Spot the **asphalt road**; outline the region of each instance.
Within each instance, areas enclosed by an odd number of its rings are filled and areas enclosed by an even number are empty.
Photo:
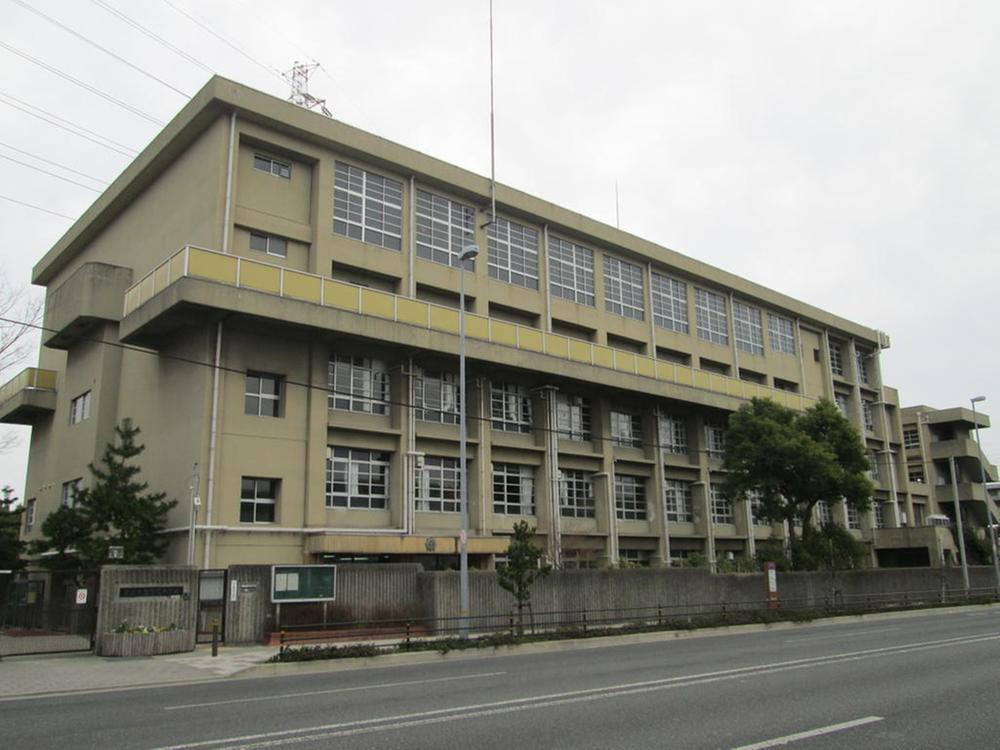
[[[0,702],[0,748],[256,748],[294,746],[300,748],[485,748],[596,748],[758,748],[784,746],[799,748],[999,748],[1000,732],[997,699],[1000,683],[1000,607],[836,624],[818,624],[758,632],[542,653],[496,656],[286,677],[272,677]]]

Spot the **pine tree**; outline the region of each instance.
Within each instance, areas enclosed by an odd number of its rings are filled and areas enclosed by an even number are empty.
[[[24,508],[15,506],[19,499],[14,494],[13,488],[5,485],[0,491],[0,570],[17,570],[23,567],[24,563],[20,558],[25,549],[25,545],[19,537],[22,516]]]

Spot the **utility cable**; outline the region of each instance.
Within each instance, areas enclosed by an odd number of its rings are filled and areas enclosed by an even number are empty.
[[[16,164],[20,165],[38,172],[44,174],[48,175],[66,182],[99,193],[103,191],[72,179],[19,160],[0,153],[0,159],[5,159]]]
[[[10,145],[4,142],[0,141],[0,146],[17,152],[43,162],[60,168],[104,185],[109,185],[107,181],[97,178],[64,165]]]
[[[70,133],[108,149],[130,158],[134,158],[139,152],[135,149],[119,143],[66,119],[17,98],[7,93],[0,91],[0,103],[4,104],[64,130]],[[4,97],[13,100],[16,104],[5,101]],[[77,132],[74,128],[84,132]],[[103,139],[106,143],[96,139]]]
[[[4,195],[0,195],[0,199],[26,207],[30,208],[56,216],[75,221],[77,217],[75,217],[64,214],[33,204],[29,203]]]

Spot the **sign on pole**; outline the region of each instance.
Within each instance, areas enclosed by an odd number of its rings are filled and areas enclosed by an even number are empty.
[[[778,608],[778,596],[776,570],[776,563],[772,561],[768,561],[765,566],[767,575],[768,589],[767,599],[769,608]]]
[[[336,599],[336,565],[273,565],[272,573],[271,602],[276,603],[329,601]]]

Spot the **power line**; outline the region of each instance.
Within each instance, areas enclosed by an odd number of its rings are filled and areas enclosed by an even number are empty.
[[[96,5],[117,18],[181,57],[210,74],[214,74],[214,70],[210,67],[191,55],[133,19],[121,11],[102,0],[90,0]]]
[[[103,191],[101,190],[69,178],[8,156],[0,153],[0,159],[4,159],[41,173],[48,175],[66,182],[99,193]]]
[[[4,92],[0,91],[0,103],[4,104],[80,137],[130,158],[134,158],[139,152],[135,149],[119,143],[85,127],[47,111]],[[4,101],[3,97],[13,100],[16,104]],[[53,120],[57,120],[67,125],[60,124]],[[83,132],[77,133],[73,128]],[[106,143],[95,139],[103,139]]]
[[[0,141],[0,146],[7,148],[35,159],[60,168],[104,185],[110,184],[106,181],[92,176],[64,165],[10,145],[4,142]]]
[[[166,87],[185,98],[190,99],[190,95],[178,88],[124,58],[80,33],[38,10],[22,0],[11,0],[11,1],[88,44],[96,48],[150,79]]]
[[[67,73],[0,40],[0,46],[30,62],[112,103],[156,125],[163,126],[164,122],[125,102]]]
[[[75,221],[77,217],[75,217],[64,214],[39,206],[32,204],[4,195],[0,195],[0,199],[4,200],[56,216]]]

